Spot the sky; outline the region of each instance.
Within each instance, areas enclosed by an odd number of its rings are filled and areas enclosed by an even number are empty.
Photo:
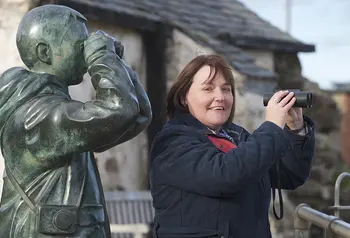
[[[294,37],[302,42],[315,44],[316,48],[316,53],[299,53],[299,59],[301,60],[303,75],[312,81],[318,83],[321,88],[326,89],[332,87],[333,83],[350,83],[350,77],[348,73],[350,66],[350,0],[291,0],[291,29],[289,33]],[[286,0],[239,0],[261,17],[282,30],[286,30]]]

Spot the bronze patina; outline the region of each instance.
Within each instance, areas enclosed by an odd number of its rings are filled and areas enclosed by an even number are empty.
[[[1,147],[5,163],[4,187],[0,205],[0,225],[1,237],[11,238],[72,237],[88,237],[99,238],[110,237],[109,222],[98,169],[92,152],[101,152],[135,137],[149,125],[152,116],[150,102],[135,73],[123,60],[123,45],[102,31],[88,35],[85,17],[74,9],[58,5],[45,5],[33,9],[24,16],[19,25],[16,40],[18,50],[22,60],[28,68],[14,67],[4,72],[0,79],[0,131]],[[91,76],[92,85],[96,91],[96,99],[85,103],[72,100],[68,92],[68,86],[81,83],[86,72]]]

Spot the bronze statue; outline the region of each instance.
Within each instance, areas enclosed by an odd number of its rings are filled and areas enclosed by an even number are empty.
[[[0,79],[0,115],[1,147],[5,163],[4,187],[0,207],[0,225],[1,237],[12,238],[71,237],[89,237],[98,238],[111,236],[104,198],[98,170],[92,153],[103,151],[135,137],[149,125],[152,116],[149,100],[140,83],[135,72],[123,62],[123,46],[113,38],[100,31],[89,36],[85,23],[86,19],[79,12],[67,7],[56,5],[45,5],[33,9],[24,16],[19,25],[16,41],[21,58],[29,70],[18,67],[7,70]],[[90,74],[92,83],[96,91],[96,100],[84,103],[72,100],[68,92],[68,86],[81,83],[86,70]]]

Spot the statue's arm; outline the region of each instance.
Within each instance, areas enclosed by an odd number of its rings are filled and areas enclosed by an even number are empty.
[[[137,79],[131,80],[129,73],[123,62],[114,52],[106,50],[101,50],[96,53],[88,70],[91,76],[92,83],[96,91],[96,100],[84,103],[70,100],[59,100],[52,97],[37,99],[43,101],[32,104],[38,108],[30,110],[38,114],[30,117],[31,119],[25,123],[26,137],[27,146],[33,155],[39,158],[52,158],[89,150],[96,151],[119,144],[135,136],[147,127],[151,118],[150,108],[148,99]]]
[[[145,129],[150,123],[152,119],[152,114],[151,105],[149,99],[140,82],[137,75],[128,65],[124,64],[125,67],[129,74],[134,86],[136,94],[139,104],[140,112],[137,117],[135,123],[119,138],[115,141],[111,140],[111,143],[105,146],[98,148],[93,151],[97,152],[101,152],[114,146],[120,144],[133,138]]]

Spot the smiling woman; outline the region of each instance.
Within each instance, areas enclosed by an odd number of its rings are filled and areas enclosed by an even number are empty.
[[[178,80],[169,91],[167,106],[169,117],[172,118],[177,108],[181,109],[185,112],[189,112],[202,123],[214,130],[218,129],[228,120],[232,120],[234,113],[234,82],[232,73],[230,68],[221,56],[213,55],[208,56],[202,55],[193,60],[187,65],[179,76]]]
[[[195,74],[192,85],[187,94],[184,104],[188,107],[191,114],[204,124],[209,126],[212,130],[218,130],[228,119],[232,110],[233,100],[233,96],[231,86],[222,75],[219,71],[207,65],[205,65]],[[209,75],[208,79],[204,78]]]
[[[257,130],[250,134],[243,128],[232,122],[235,108],[234,79],[230,67],[220,55],[200,55],[186,65],[169,91],[167,99],[167,111],[169,120],[153,141],[150,154],[150,170],[149,175],[151,192],[156,213],[154,220],[153,236],[158,238],[205,237],[227,237],[243,238],[248,237],[271,238],[268,215],[272,188],[285,189],[294,189],[303,184],[308,177],[314,152],[314,124],[311,119],[302,115],[302,109],[292,107],[295,102],[294,93],[286,91],[281,91],[274,94],[266,107],[266,119]],[[280,218],[284,215],[281,209],[280,217],[275,213],[276,217]]]

